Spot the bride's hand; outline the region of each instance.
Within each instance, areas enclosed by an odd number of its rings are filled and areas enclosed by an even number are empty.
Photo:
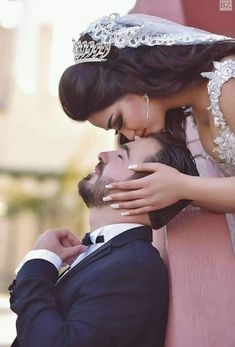
[[[172,204],[179,200],[187,198],[184,195],[184,181],[186,176],[175,169],[166,165],[158,163],[143,163],[134,168],[132,164],[132,170],[139,172],[150,172],[151,174],[145,177],[128,181],[114,182],[106,186],[107,189],[121,190],[125,190],[125,192],[113,193],[103,198],[104,202],[109,200],[112,208],[126,210],[122,215],[134,215],[146,213],[155,210],[163,208]]]

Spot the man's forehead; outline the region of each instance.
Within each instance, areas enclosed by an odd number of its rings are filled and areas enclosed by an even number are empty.
[[[128,146],[130,153],[138,151],[141,148],[146,148],[156,150],[157,147],[161,148],[160,147],[160,143],[155,139],[151,137],[147,137],[149,138],[144,138],[133,141],[125,144],[125,146]],[[148,154],[147,152],[146,154]]]

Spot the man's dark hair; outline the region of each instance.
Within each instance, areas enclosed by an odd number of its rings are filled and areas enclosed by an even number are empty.
[[[162,148],[154,155],[150,156],[145,159],[145,162],[158,162],[172,167],[176,169],[180,172],[187,175],[195,176],[199,176],[195,161],[190,151],[187,147],[176,141],[176,140],[170,133],[166,132],[164,133],[152,134],[148,137],[155,139],[160,144]],[[174,217],[184,208],[192,201],[190,200],[179,200],[179,201],[167,207],[149,213],[151,224],[154,229],[157,229],[165,225]],[[149,173],[135,173],[132,178],[138,178],[143,177],[149,175]]]

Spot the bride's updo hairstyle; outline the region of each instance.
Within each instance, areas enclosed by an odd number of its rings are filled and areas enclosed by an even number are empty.
[[[202,72],[213,70],[213,61],[218,61],[227,56],[235,54],[235,41],[223,41],[207,44],[162,46],[140,46],[137,48],[127,47],[120,49],[116,47],[112,46],[105,62],[91,62],[72,65],[64,71],[59,84],[59,95],[60,101],[65,113],[71,118],[77,121],[86,121],[92,113],[103,110],[128,93],[142,95],[147,94],[150,99],[170,95],[190,86],[205,82],[205,79],[199,74]],[[187,114],[187,109],[183,107],[168,110],[166,113],[166,129],[178,139],[181,143],[185,143],[185,118]],[[86,33],[80,40],[85,41],[94,40]]]

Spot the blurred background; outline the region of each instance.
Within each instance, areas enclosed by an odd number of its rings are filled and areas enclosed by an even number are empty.
[[[15,335],[15,316],[9,309],[7,288],[14,277],[14,270],[21,259],[32,247],[36,238],[40,233],[49,228],[66,227],[81,236],[85,233],[88,227],[86,209],[77,194],[77,182],[97,164],[97,155],[100,151],[112,149],[115,145],[113,132],[105,132],[83,123],[77,123],[71,120],[63,113],[58,100],[57,91],[59,78],[66,67],[73,64],[72,47],[71,39],[79,37],[79,32],[98,17],[116,12],[123,14],[130,12],[140,12],[160,16],[188,25],[235,37],[235,18],[231,0],[200,0],[196,2],[192,0],[117,0],[100,0],[96,2],[89,0],[0,0],[0,238],[0,347],[9,346]],[[191,142],[197,141],[196,136]]]
[[[77,182],[97,164],[97,155],[100,151],[113,149],[114,143],[114,133],[102,131],[84,123],[79,124],[71,120],[63,113],[58,100],[57,92],[59,78],[66,67],[73,64],[72,45],[72,38],[78,38],[81,31],[91,22],[104,15],[116,12],[126,14],[134,4],[133,0],[108,1],[100,0],[97,7],[93,1],[69,0],[0,0],[0,238],[0,346],[9,346],[15,335],[15,315],[9,311],[7,288],[14,277],[14,271],[17,265],[26,252],[31,249],[38,235],[48,228],[66,227],[79,235],[85,234],[88,226],[86,210],[77,193]]]

